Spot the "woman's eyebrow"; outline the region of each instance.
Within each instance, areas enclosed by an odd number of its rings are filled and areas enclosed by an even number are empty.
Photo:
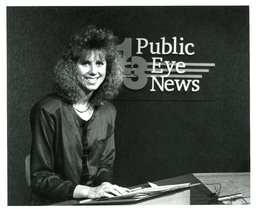
[[[91,61],[87,59],[83,59],[79,60],[79,63],[83,63],[86,62],[91,63]]]

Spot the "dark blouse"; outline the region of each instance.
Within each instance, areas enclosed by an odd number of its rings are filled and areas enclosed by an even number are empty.
[[[32,191],[35,197],[39,197],[44,199],[46,204],[67,200],[72,197],[75,188],[77,184],[82,184],[90,186],[96,186],[105,181],[112,182],[113,165],[115,156],[115,151],[114,132],[116,112],[115,108],[112,104],[108,103],[96,109],[95,110],[90,120],[86,123],[76,114],[72,106],[64,102],[61,98],[54,94],[51,94],[41,100],[33,107],[30,118],[32,133],[31,162],[31,185]],[[82,140],[85,135],[87,140]]]
[[[87,165],[87,160],[89,152],[88,148],[87,133],[87,129],[89,122],[89,121],[82,120],[79,116],[80,125],[81,129],[82,143],[83,148],[82,165],[82,169],[81,184],[86,185],[86,184],[89,179],[89,173]]]

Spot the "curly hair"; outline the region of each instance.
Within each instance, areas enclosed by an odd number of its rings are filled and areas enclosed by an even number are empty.
[[[66,48],[61,59],[57,63],[54,70],[55,74],[55,83],[56,81],[55,90],[56,92],[67,101],[71,103],[75,103],[79,99],[78,82],[76,78],[77,68],[76,64],[80,57],[84,55],[89,54],[95,51],[103,52],[105,56],[106,61],[107,65],[106,72],[106,77],[103,82],[97,90],[93,92],[90,102],[92,105],[99,106],[112,99],[117,96],[120,90],[122,84],[123,78],[123,72],[124,66],[122,57],[117,47],[118,38],[112,34],[114,33],[107,29],[100,29],[95,26],[89,26],[84,28],[79,32],[72,37]]]

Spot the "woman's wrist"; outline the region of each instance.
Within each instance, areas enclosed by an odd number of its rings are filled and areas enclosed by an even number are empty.
[[[83,198],[87,198],[89,197],[89,193],[91,193],[90,189],[91,190],[94,188],[82,185],[77,185],[73,193],[73,198],[76,199]]]

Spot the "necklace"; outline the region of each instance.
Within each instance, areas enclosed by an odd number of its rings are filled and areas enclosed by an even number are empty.
[[[76,106],[73,106],[75,110],[79,112],[80,113],[85,113],[86,112],[90,109],[91,105],[89,103],[89,107],[87,109],[82,111],[77,109],[77,108],[74,107]]]

